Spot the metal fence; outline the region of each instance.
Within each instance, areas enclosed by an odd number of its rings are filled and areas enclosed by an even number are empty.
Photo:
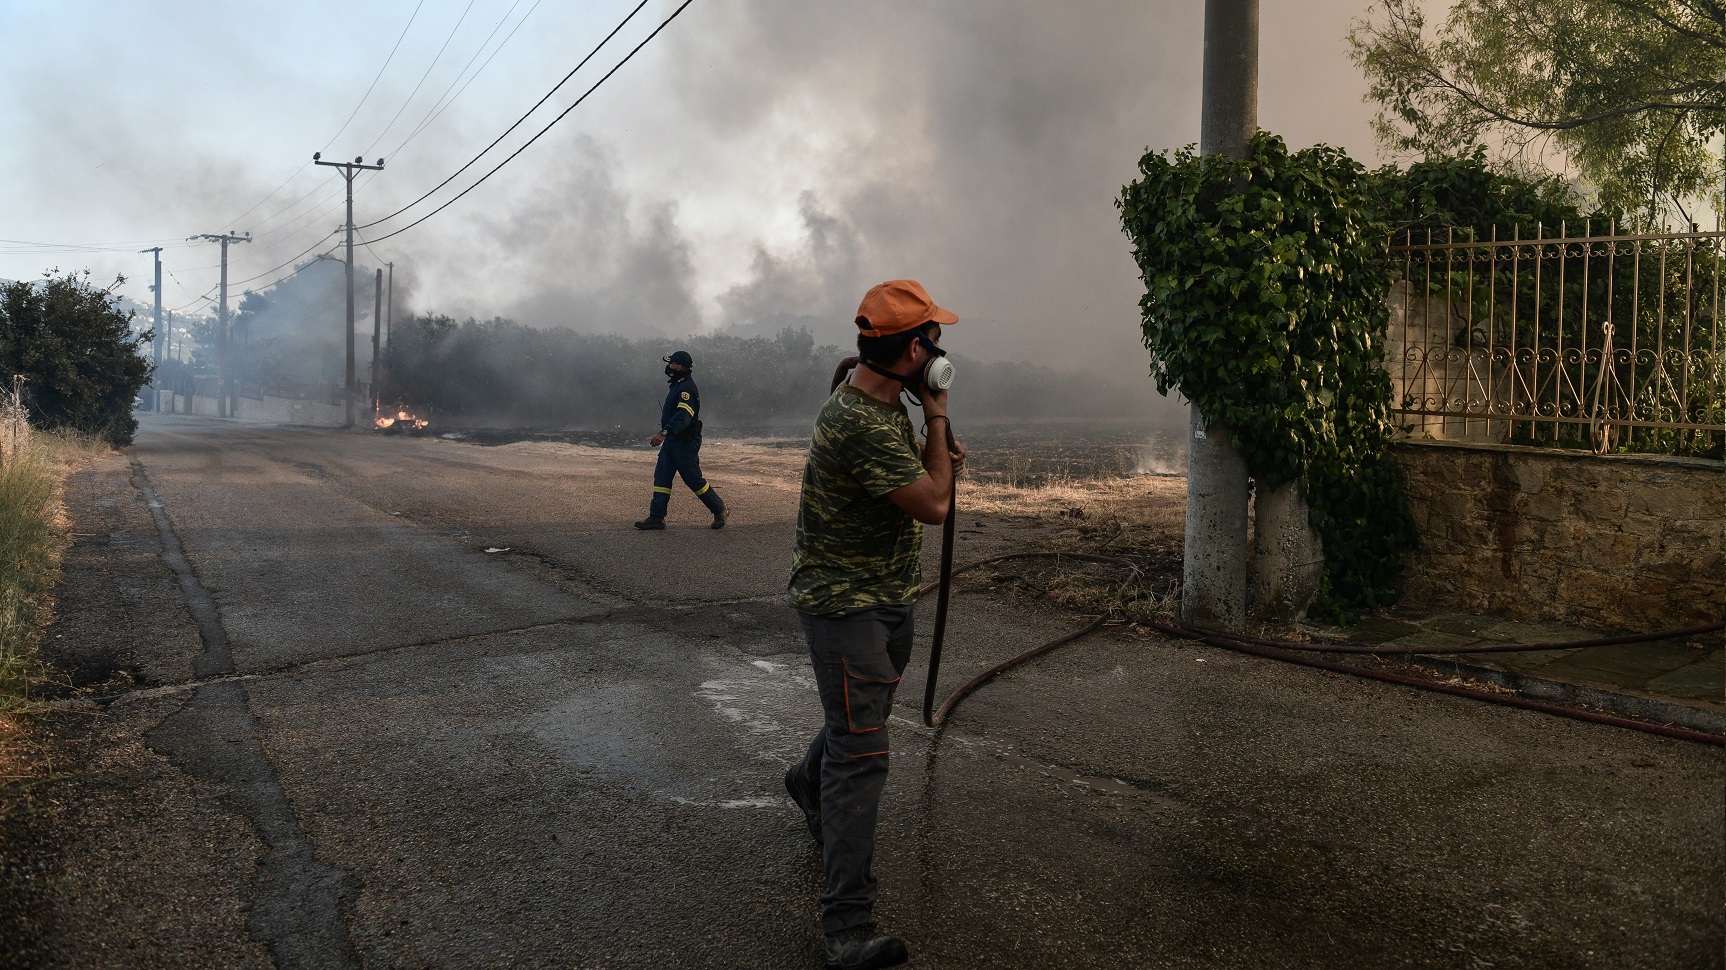
[[[1720,457],[1726,437],[1726,367],[1722,355],[1722,272],[1726,232],[1619,234],[1614,226],[1586,225],[1573,237],[1562,223],[1552,238],[1539,226],[1533,239],[1460,239],[1454,232],[1406,234],[1390,248],[1400,279],[1393,288],[1386,363],[1395,388],[1393,409],[1414,434],[1456,439]]]

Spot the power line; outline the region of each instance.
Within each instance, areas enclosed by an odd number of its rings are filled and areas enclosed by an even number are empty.
[[[642,1],[561,80],[513,124],[453,174],[421,196],[390,214],[356,228],[365,229],[389,220],[415,206],[452,181],[476,163],[505,138],[523,123],[548,100],[602,49],[647,4],[648,0]],[[672,16],[672,20],[684,8],[680,7]]]
[[[295,201],[253,227],[257,228],[285,213],[332,182],[335,176],[329,176]],[[257,234],[257,238],[263,239],[282,231],[288,226],[300,221],[301,225],[309,213],[301,213],[292,217],[283,225]],[[307,212],[320,214],[327,211],[333,199],[340,194],[340,189],[333,193],[314,203],[313,206],[322,206]]]
[[[390,63],[423,6],[424,0],[420,0],[376,76],[341,128],[330,139],[331,143],[344,132],[370,95]],[[236,224],[279,193],[302,173],[310,163],[303,163],[279,185],[257,203],[229,221],[230,225]],[[293,208],[325,183],[320,184],[276,213],[253,225],[253,229],[259,228],[283,213]]]
[[[465,84],[462,80],[468,70],[508,19],[523,0],[516,0],[512,5],[451,83],[435,102],[433,106],[403,141],[389,153],[389,157],[394,157],[465,91],[466,87],[483,72],[490,63],[532,14],[542,0],[537,0],[529,10],[472,76],[468,76]],[[451,96],[450,92],[455,89],[457,84],[461,84],[461,89]]]
[[[133,246],[148,243],[168,248],[189,248],[191,244],[184,241],[156,240],[139,240],[128,242],[102,243],[50,243],[22,240],[0,239],[0,254],[13,255],[50,255],[95,252],[135,252]]]
[[[463,197],[488,179],[524,151],[583,102],[689,6],[694,0],[685,1],[651,33],[637,45],[615,66],[596,82],[573,103],[523,145],[474,183],[457,195],[430,212],[411,223],[373,240],[379,242],[400,234],[427,220]]]
[[[309,163],[304,163],[278,186],[262,199],[236,217],[227,222],[231,225],[237,224],[242,219],[271,199],[303,172]]]
[[[252,277],[229,284],[237,286],[262,278],[295,263],[341,230],[339,228],[328,233],[299,254],[280,264]],[[282,280],[278,280],[268,285],[274,285]],[[289,274],[289,277],[283,277],[284,280],[296,274]]]
[[[239,286],[254,281],[297,262],[323,242],[342,230],[338,229],[332,231],[297,256],[264,272],[243,280],[230,282],[229,286]],[[257,290],[269,289],[305,271],[315,264],[316,256],[313,261],[309,261],[292,272],[270,282]],[[171,311],[177,313],[199,302],[212,302],[211,296],[218,287],[212,286],[205,294]],[[319,256],[328,256],[327,252]],[[174,282],[179,283],[176,277]]]
[[[475,0],[470,0],[442,46],[432,60],[420,79],[396,113],[369,145],[360,154],[368,154],[393,126],[431,73],[463,23]]]
[[[420,0],[409,20],[385,61],[369,87],[338,132],[329,139],[326,145],[326,150],[343,133],[366,101],[390,63],[423,5],[424,0]]]

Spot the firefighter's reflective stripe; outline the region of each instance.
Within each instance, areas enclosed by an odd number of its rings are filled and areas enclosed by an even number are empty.
[[[652,490],[656,493],[668,495],[672,494],[672,489],[669,487],[654,486]],[[705,491],[705,486],[703,490]]]
[[[661,410],[660,427],[666,431],[667,437],[675,439],[699,434],[697,423],[701,416],[701,407],[698,389],[692,379],[685,377],[671,383]]]
[[[711,483],[704,483],[700,489],[695,492],[698,497],[706,493],[711,487]],[[668,493],[669,489],[667,489]]]

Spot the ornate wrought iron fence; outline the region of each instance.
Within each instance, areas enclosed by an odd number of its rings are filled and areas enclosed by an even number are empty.
[[[1393,288],[1386,363],[1395,388],[1393,408],[1414,433],[1464,439],[1720,457],[1726,438],[1726,366],[1721,325],[1726,232],[1619,234],[1614,226],[1586,225],[1573,237],[1562,223],[1554,237],[1538,226],[1533,239],[1458,239],[1454,231],[1407,233],[1390,248],[1401,278]]]

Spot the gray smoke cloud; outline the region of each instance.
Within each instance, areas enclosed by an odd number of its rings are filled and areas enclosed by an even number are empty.
[[[701,320],[693,295],[694,266],[690,246],[677,225],[677,202],[665,198],[634,205],[613,177],[618,162],[592,137],[580,134],[560,146],[556,162],[507,216],[482,221],[480,251],[496,254],[483,269],[532,282],[520,296],[497,305],[494,312],[525,323],[591,332],[610,331],[644,334],[686,333],[700,328]]]
[[[516,319],[524,325],[675,339],[693,333],[775,334],[785,326],[807,326],[821,344],[849,344],[856,301],[872,282],[909,275],[963,317],[949,343],[961,355],[1093,371],[1124,392],[1123,417],[1157,407],[1137,324],[1140,284],[1112,202],[1145,148],[1175,148],[1197,139],[1203,5],[1193,0],[943,3],[885,0],[851,4],[766,0],[726,3],[696,2],[587,103],[483,186],[422,225],[362,252],[362,260],[395,260],[398,318],[415,311]],[[278,218],[272,215],[330,173],[307,168],[270,201],[240,218],[316,147],[335,157],[389,155],[388,171],[360,179],[355,207],[362,223],[403,205],[453,171],[561,75],[631,4],[545,5],[463,99],[398,153],[398,147],[484,37],[463,27],[442,63],[433,59],[466,5],[430,3],[389,70],[376,74],[406,12],[368,8],[363,28],[331,39],[324,23],[340,6],[312,0],[305,7],[113,13],[113,32],[82,32],[76,0],[69,8],[29,8],[19,28],[81,42],[22,50],[0,69],[0,88],[19,109],[0,120],[0,165],[13,175],[0,198],[23,238],[156,239],[197,232],[257,229],[257,242],[237,247],[235,277],[254,276],[303,249],[340,220],[339,178]],[[1299,147],[1325,140],[1374,163],[1362,83],[1341,39],[1366,0],[1316,0],[1262,5],[1260,123]],[[214,246],[170,251],[169,305],[189,302],[213,283]],[[214,37],[246,70],[216,83],[191,55],[189,36]],[[123,270],[142,301],[142,258],[121,247],[87,259],[100,276]],[[593,69],[501,148],[508,152],[599,75]],[[603,71],[648,28],[636,24],[594,66]],[[474,7],[471,26],[507,21],[507,3]],[[331,136],[376,75],[379,84],[340,138]],[[373,240],[412,219],[408,215],[361,234]],[[41,267],[0,263],[11,276],[31,276]],[[435,66],[417,100],[409,98],[427,65]],[[643,12],[644,23],[673,9],[658,2]],[[490,159],[456,181],[464,186],[495,162]]]

